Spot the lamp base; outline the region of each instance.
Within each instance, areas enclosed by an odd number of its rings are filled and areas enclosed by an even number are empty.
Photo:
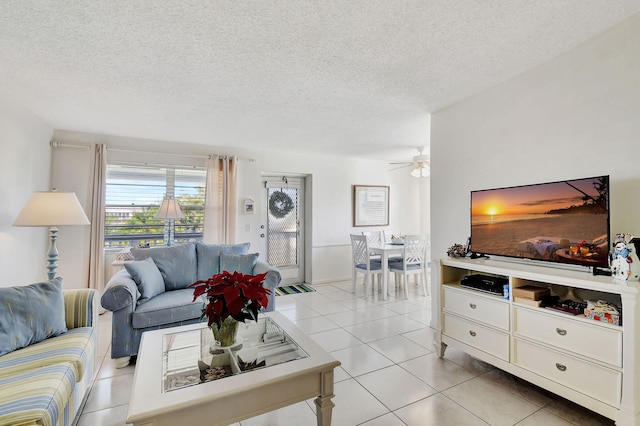
[[[56,245],[57,236],[59,231],[57,227],[50,227],[49,230],[50,242],[50,246],[47,257],[48,265],[47,264],[48,276],[48,280],[55,278],[56,272],[58,265],[57,263],[59,255]]]

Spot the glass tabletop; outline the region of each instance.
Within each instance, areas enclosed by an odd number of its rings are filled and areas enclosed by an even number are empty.
[[[206,327],[186,331],[167,334],[163,335],[163,391],[166,392],[264,368],[303,358],[309,357],[281,328],[272,318],[262,317],[256,322],[239,323],[238,338],[236,344],[230,347],[217,346],[210,328]]]

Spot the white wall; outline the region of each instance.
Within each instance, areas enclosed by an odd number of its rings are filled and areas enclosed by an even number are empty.
[[[49,191],[50,171],[50,150],[49,146],[52,130],[46,123],[20,105],[6,93],[0,91],[0,198],[3,202],[0,211],[0,287],[28,284],[46,279],[46,255],[49,245],[48,230],[44,228],[13,227],[12,224],[33,191]]]
[[[185,157],[179,157],[171,154],[205,156],[210,153],[240,156],[238,171],[238,218],[236,226],[236,242],[250,241],[253,250],[259,251],[264,259],[264,239],[260,238],[260,225],[264,224],[265,206],[261,202],[264,195],[264,174],[290,174],[307,176],[311,183],[312,201],[310,206],[311,232],[309,236],[311,283],[318,283],[351,278],[350,262],[351,258],[349,234],[378,228],[353,228],[352,223],[352,213],[351,184],[390,185],[391,208],[389,229],[400,229],[408,233],[429,233],[419,207],[427,205],[429,186],[410,176],[407,170],[389,171],[390,167],[387,162],[338,157],[298,154],[265,150],[249,150],[117,137],[56,130],[53,137],[56,141],[65,144],[106,143],[108,156],[126,156],[131,161],[165,162],[177,160],[186,161],[199,161]],[[68,163],[69,156],[65,161],[65,152],[74,157],[83,150],[68,148],[57,148],[54,156],[53,181],[81,186],[86,174],[84,167],[72,168],[59,165]],[[242,201],[249,197],[256,202],[254,215],[241,214]],[[84,237],[80,235],[66,241],[82,248]],[[140,151],[125,153],[117,149]],[[78,187],[81,202],[85,198]],[[72,279],[83,279],[79,276]]]
[[[445,256],[447,247],[456,242],[464,243],[469,233],[469,192],[473,190],[609,174],[611,178],[611,232],[629,232],[640,236],[640,48],[640,13],[621,24],[576,48],[529,72],[432,115],[431,124],[431,151],[433,162],[431,182],[431,218],[433,257]]]
[[[91,204],[90,187],[92,180],[91,164],[92,164],[93,151],[89,145],[78,148],[71,148],[65,147],[52,149],[51,174],[51,186],[61,192],[75,192],[79,201],[90,220],[90,208]],[[65,288],[88,288],[90,249],[90,226],[66,226],[60,228],[57,241],[60,259],[57,276],[62,276]]]

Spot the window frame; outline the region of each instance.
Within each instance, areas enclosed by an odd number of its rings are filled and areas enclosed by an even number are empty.
[[[115,162],[107,164],[105,184],[105,226],[103,232],[105,241],[104,246],[105,250],[119,250],[139,246],[161,246],[166,244],[170,229],[176,243],[184,243],[194,241],[202,241],[204,224],[206,168],[197,166],[161,165]],[[185,218],[174,220],[155,219],[155,213],[161,204],[163,197],[174,196],[179,202]],[[141,193],[131,196],[130,189],[139,185]],[[137,215],[142,224],[127,223]],[[114,190],[119,185],[126,197]],[[120,217],[115,225],[110,217]],[[117,232],[126,228],[133,232]],[[140,202],[131,202],[132,198]],[[138,178],[141,183],[134,183]],[[146,190],[150,194],[143,194]]]

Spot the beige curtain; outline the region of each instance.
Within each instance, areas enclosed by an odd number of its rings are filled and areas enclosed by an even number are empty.
[[[94,147],[94,152],[92,164],[92,185],[90,185],[91,196],[90,217],[91,226],[90,232],[89,287],[97,290],[101,293],[104,288],[104,236],[105,214],[105,201],[106,159],[106,145],[97,143]]]
[[[235,229],[237,209],[237,157],[211,155],[207,162],[205,197],[205,206],[203,240],[206,243],[230,244],[235,242]]]
[[[236,233],[237,203],[237,156],[226,158],[226,186],[225,188],[227,213],[225,221],[225,231],[226,243],[231,244],[236,242]]]
[[[219,160],[218,156],[210,155],[207,161],[205,189],[205,206],[203,232],[203,241],[206,243],[214,243],[220,241],[220,231],[217,219],[222,211],[220,203],[220,183]]]

